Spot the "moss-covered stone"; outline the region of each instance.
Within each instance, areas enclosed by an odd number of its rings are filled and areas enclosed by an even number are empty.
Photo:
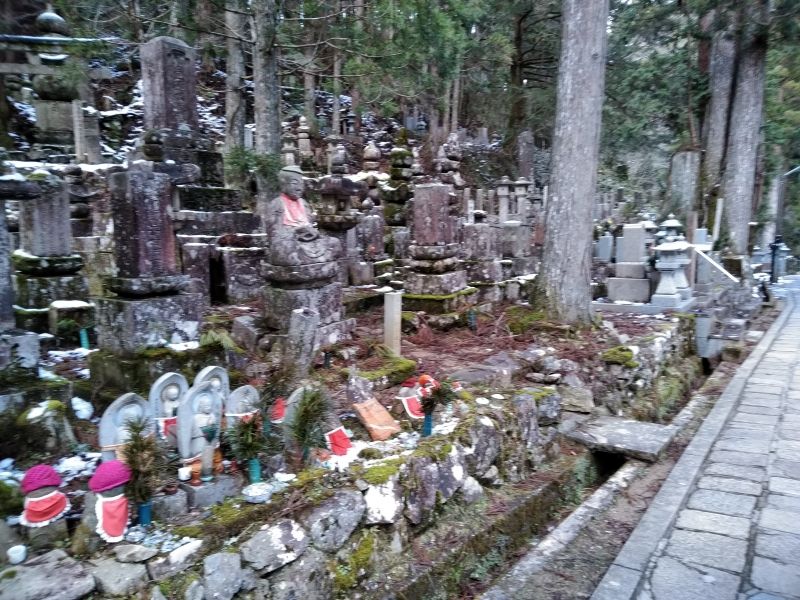
[[[381,463],[365,469],[360,475],[360,479],[362,479],[371,485],[381,485],[387,483],[391,477],[397,474],[404,463],[403,458],[396,458]]]
[[[618,346],[607,350],[602,353],[601,357],[603,361],[609,364],[619,364],[629,368],[635,368],[639,366],[638,362],[633,360],[634,355],[632,350],[626,346]]]
[[[421,457],[430,458],[438,462],[444,461],[451,452],[453,447],[449,438],[445,436],[435,435],[421,440],[411,456],[416,458]]]
[[[345,559],[336,561],[332,566],[335,594],[339,597],[349,597],[349,592],[368,571],[375,549],[375,533],[371,530],[365,530],[351,554]]]

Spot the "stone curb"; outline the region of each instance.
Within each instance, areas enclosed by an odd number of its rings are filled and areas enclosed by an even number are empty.
[[[632,459],[624,465],[537,545],[517,562],[511,570],[503,576],[490,588],[480,596],[480,600],[506,600],[514,598],[514,590],[520,587],[520,582],[540,572],[554,556],[565,548],[595,516],[606,509],[620,491],[626,489],[634,479],[638,477],[645,467],[645,463]]]
[[[631,600],[639,591],[649,562],[659,544],[673,524],[700,472],[702,466],[712,446],[740,398],[746,382],[773,343],[778,333],[782,329],[795,307],[794,295],[790,292],[787,296],[785,308],[745,361],[741,365],[672,470],[646,512],[591,596],[591,600]]]

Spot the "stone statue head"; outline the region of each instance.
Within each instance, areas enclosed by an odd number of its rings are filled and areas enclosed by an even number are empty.
[[[301,198],[304,191],[305,186],[301,169],[296,166],[287,166],[280,170],[278,175],[281,192],[290,198],[297,200]]]
[[[117,417],[117,425],[125,427],[129,421],[134,421],[143,417],[142,407],[136,403],[130,403],[122,407],[119,411]]]
[[[179,399],[180,395],[180,389],[178,385],[173,383],[165,387],[162,393],[163,399],[170,402],[174,402]]]
[[[212,410],[212,400],[210,395],[206,394],[201,394],[198,399],[197,409],[197,413],[210,414]]]

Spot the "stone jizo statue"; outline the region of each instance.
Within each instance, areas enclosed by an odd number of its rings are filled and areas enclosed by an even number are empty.
[[[152,418],[150,408],[145,400],[140,396],[134,393],[127,393],[116,399],[104,412],[99,427],[99,441],[104,461],[114,460],[123,457],[119,454],[122,447],[129,439],[129,433],[128,426],[129,422],[144,418],[148,420]]]

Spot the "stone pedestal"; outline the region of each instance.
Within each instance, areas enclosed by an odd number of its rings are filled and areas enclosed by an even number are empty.
[[[24,536],[29,546],[35,550],[53,548],[58,542],[64,542],[68,540],[68,530],[66,518],[61,518],[43,527],[29,528],[31,527],[24,527]]]
[[[219,475],[212,481],[196,487],[186,484],[180,484],[181,490],[185,492],[189,508],[204,508],[222,502],[225,498],[239,495],[243,487],[243,481],[239,476],[231,475]]]
[[[169,296],[159,296],[148,298],[96,298],[98,345],[102,348],[121,353],[130,353],[149,348],[163,346],[167,343],[177,343],[190,341],[198,339],[202,309],[204,305],[202,296],[196,293],[182,293]]]
[[[265,288],[263,293],[265,306],[265,321],[267,326],[283,333],[287,333],[289,322],[288,316],[294,310],[302,308],[310,308],[319,314],[321,326],[329,325],[342,320],[343,315],[342,300],[342,285],[338,281],[314,288],[296,289],[277,287],[271,285]]]
[[[175,517],[185,515],[189,507],[188,500],[188,495],[186,491],[182,489],[178,489],[176,493],[170,495],[162,494],[155,495],[152,499],[152,510],[154,519],[160,521],[165,521]]]

